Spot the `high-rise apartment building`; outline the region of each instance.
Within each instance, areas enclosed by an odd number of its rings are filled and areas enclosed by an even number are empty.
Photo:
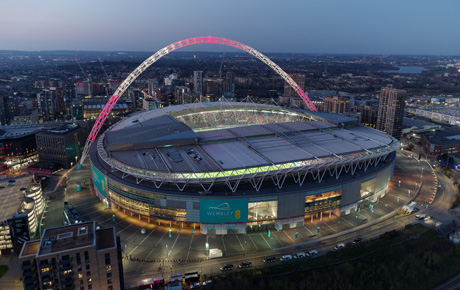
[[[201,71],[194,71],[194,92],[197,94],[202,95],[203,93],[203,72]]]
[[[289,74],[290,76],[297,84],[302,90],[303,92],[305,89],[305,74]],[[297,94],[287,82],[285,82],[284,85],[284,96],[297,96]]]
[[[122,264],[120,240],[116,235],[115,228],[96,229],[95,222],[86,222],[73,225],[49,229],[45,230],[40,240],[26,242],[21,251],[19,258],[22,268],[24,289],[102,289],[113,290],[124,289],[124,280]]]
[[[54,121],[55,117],[57,116],[56,95],[56,90],[50,90],[46,89],[44,90],[38,94],[38,101],[40,110],[40,114],[43,121]]]
[[[324,105],[323,106],[323,110],[326,112],[335,113],[340,114],[345,113],[350,111],[350,99],[338,96],[334,96],[332,97],[324,97],[323,100]]]
[[[404,114],[405,103],[406,97],[405,98],[406,93],[404,90],[400,90],[390,87],[385,87],[381,89],[379,100],[379,106],[376,129],[385,132],[398,140],[401,136],[402,130],[402,126]]]

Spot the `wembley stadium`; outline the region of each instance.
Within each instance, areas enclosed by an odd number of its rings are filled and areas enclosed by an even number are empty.
[[[324,214],[338,216],[357,210],[361,202],[374,200],[386,194],[393,175],[395,153],[400,143],[395,139],[382,132],[359,125],[355,119],[339,115],[284,108],[270,105],[232,102],[210,102],[179,105],[138,113],[115,124],[98,137],[93,144],[89,153],[95,191],[98,198],[108,206],[137,216],[146,222],[158,220],[178,223],[200,225],[202,234],[244,233],[247,226],[264,225],[278,228],[297,227]]]

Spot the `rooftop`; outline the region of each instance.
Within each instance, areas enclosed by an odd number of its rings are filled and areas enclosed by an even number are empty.
[[[64,251],[71,250],[83,247],[95,245],[95,222],[86,222],[73,225],[49,229],[46,229],[41,239],[41,243],[38,251],[38,255],[44,255]]]
[[[31,255],[33,255],[35,256],[38,251],[40,245],[40,241],[39,240],[35,240],[33,241],[27,241],[24,245],[21,252],[19,257],[23,257]]]
[[[67,123],[58,122],[52,123],[43,123],[23,125],[0,126],[0,140],[5,139],[18,138],[38,133],[48,129],[53,129]]]
[[[460,143],[460,131],[451,130],[447,130],[445,131],[441,131],[431,132],[424,135],[429,141],[431,144],[440,145],[449,145],[456,144]]]
[[[115,241],[116,237],[115,236],[115,232],[114,228],[107,228],[105,229],[101,229],[96,231],[96,250],[100,250],[115,247]]]
[[[2,201],[0,204],[0,221],[3,221],[12,218],[12,216],[18,212],[22,203],[24,195],[23,191],[18,190],[18,186],[7,186],[7,181],[0,184],[6,188],[0,189],[0,200]]]

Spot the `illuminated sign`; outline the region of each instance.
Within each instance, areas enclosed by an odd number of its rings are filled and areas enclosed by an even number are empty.
[[[94,166],[92,166],[93,180],[94,183],[96,187],[105,197],[107,196],[106,189],[106,185],[107,185],[105,176],[100,173]]]
[[[248,218],[248,199],[201,199],[200,202],[200,223],[224,223],[243,222],[247,222]]]

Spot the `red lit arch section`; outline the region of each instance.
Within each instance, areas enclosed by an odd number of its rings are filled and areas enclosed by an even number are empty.
[[[84,150],[80,162],[81,166],[89,152],[90,148],[98,133],[119,98],[138,76],[143,72],[151,65],[164,56],[173,51],[186,46],[204,43],[214,43],[233,47],[244,51],[254,56],[269,66],[276,72],[293,88],[306,104],[311,111],[317,111],[316,108],[302,89],[295,83],[293,79],[276,64],[263,54],[250,47],[239,42],[223,38],[207,36],[208,37],[198,37],[182,40],[171,44],[161,49],[147,59],[140,65],[123,81],[110,99],[109,99],[101,113],[96,120],[95,124],[92,129],[86,142]]]

